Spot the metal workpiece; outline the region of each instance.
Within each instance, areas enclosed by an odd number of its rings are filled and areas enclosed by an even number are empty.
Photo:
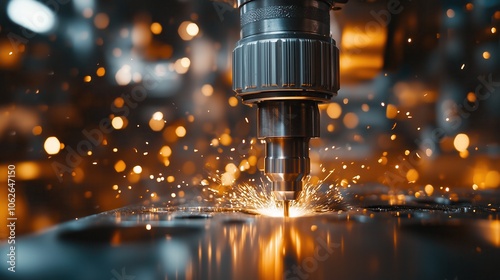
[[[245,1],[237,1],[240,13],[241,38],[233,52],[233,89],[245,105],[258,105],[258,137],[265,140],[266,146],[265,173],[272,183],[272,190],[278,199],[286,201],[296,199],[302,189],[302,180],[310,173],[309,146],[309,139],[319,137],[319,116],[318,103],[327,102],[339,91],[339,51],[334,40],[330,37],[330,12],[336,4],[344,1],[305,0],[301,1],[277,0],[257,0]],[[286,215],[288,202],[284,202],[284,210]]]
[[[166,204],[122,208],[67,222],[44,232],[16,239],[17,255],[20,259],[15,273],[1,268],[0,279],[25,280],[43,280],[66,279],[78,280],[97,279],[130,279],[145,280],[168,279],[388,279],[497,279],[491,275],[498,275],[497,265],[500,254],[498,207],[470,205],[466,207],[461,204],[444,207],[430,203],[387,205],[388,201],[377,200],[378,195],[364,196],[363,203],[376,206],[359,209],[333,211],[289,219],[282,219],[217,207],[193,206],[173,206]],[[0,243],[0,253],[5,257],[11,244]],[[379,184],[369,190],[381,189]],[[172,199],[172,204],[178,204],[177,199]]]

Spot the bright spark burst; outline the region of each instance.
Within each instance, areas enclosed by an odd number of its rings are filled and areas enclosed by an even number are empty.
[[[236,183],[232,185],[228,191],[223,192],[213,189],[209,189],[216,197],[221,206],[236,209],[241,209],[267,216],[278,217],[283,217],[283,202],[277,199],[264,180],[261,178],[261,184],[245,183]],[[327,185],[325,182],[333,172],[333,169],[325,178],[314,184],[309,175],[304,182],[303,190],[300,194],[298,199],[290,203],[289,217],[296,217],[310,215],[320,212],[324,212],[332,210],[332,206],[338,204],[342,201],[342,197],[337,186],[333,184]],[[217,182],[221,181],[218,175],[214,175],[212,179]]]

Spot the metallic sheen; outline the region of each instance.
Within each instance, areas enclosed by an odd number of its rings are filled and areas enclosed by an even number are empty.
[[[288,201],[297,199],[302,189],[302,180],[310,173],[309,140],[319,136],[319,117],[318,102],[328,102],[339,90],[339,52],[335,42],[330,35],[330,13],[336,2],[341,3],[346,1],[308,0],[295,1],[285,0],[242,0],[237,2],[240,12],[241,38],[233,52],[233,89],[246,105],[258,105],[258,137],[266,141],[265,173],[272,183],[272,189],[277,199],[286,201],[283,206],[289,205]]]

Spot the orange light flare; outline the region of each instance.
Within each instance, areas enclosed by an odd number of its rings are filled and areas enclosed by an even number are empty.
[[[283,217],[283,202],[278,200],[270,190],[262,177],[260,185],[253,182],[238,183],[234,179],[231,184],[224,183],[224,179],[222,175],[216,174],[210,178],[210,181],[220,184],[216,187],[206,189],[219,201],[220,205],[253,212],[263,215],[273,217]],[[333,174],[333,170],[327,174],[325,178],[314,183],[312,177],[308,176],[305,180],[303,190],[300,194],[298,199],[290,203],[289,217],[297,217],[309,215],[320,212],[325,212],[331,210],[331,205],[340,203],[343,199],[336,184],[331,184],[326,187],[325,181]]]

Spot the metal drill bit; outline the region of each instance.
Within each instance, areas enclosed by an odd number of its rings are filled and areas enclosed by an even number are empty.
[[[289,217],[289,211],[290,201],[288,200],[283,200],[284,216],[285,217]]]

